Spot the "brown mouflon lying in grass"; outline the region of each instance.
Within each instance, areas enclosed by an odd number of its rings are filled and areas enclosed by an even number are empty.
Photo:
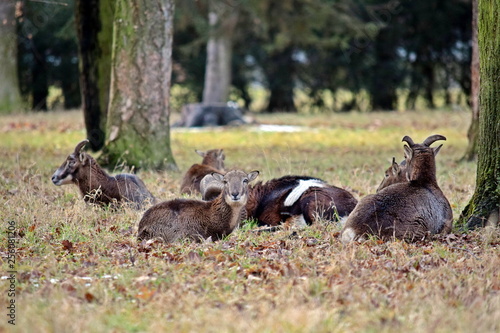
[[[393,157],[391,166],[386,170],[384,178],[375,192],[378,192],[384,188],[394,184],[408,181],[406,171],[406,160],[404,160],[399,164],[396,162],[394,157]]]
[[[55,171],[52,177],[52,182],[58,186],[68,184],[74,184],[78,186],[83,197],[86,202],[104,205],[108,205],[117,202],[123,203],[128,202],[133,203],[134,208],[139,209],[148,203],[154,203],[155,199],[146,187],[142,180],[135,175],[131,174],[119,174],[115,176],[111,176],[104,170],[100,167],[93,157],[82,151],[83,147],[90,141],[84,140],[77,144],[73,153],[69,155],[59,168]]]
[[[401,239],[415,240],[423,238],[427,234],[447,233],[451,231],[453,215],[450,204],[437,184],[435,157],[442,145],[435,148],[429,146],[437,140],[446,140],[445,136],[437,135],[429,136],[422,144],[415,144],[409,136],[405,136],[402,140],[409,145],[404,145],[406,165],[406,170],[408,181],[391,185],[372,195],[362,198],[347,220],[341,234],[341,238],[344,243],[361,239],[365,236],[371,234],[386,239],[394,237]]]
[[[181,185],[181,194],[191,194],[200,193],[200,182],[205,176],[214,172],[221,173],[225,173],[224,164],[225,156],[222,149],[213,149],[205,152],[197,150],[194,151],[199,155],[203,157],[201,164],[193,164],[187,171],[183,178]]]
[[[250,188],[248,202],[246,206],[248,217],[258,220],[259,224],[274,226],[287,221],[301,225],[314,223],[319,218],[336,222],[340,218],[349,215],[358,202],[348,191],[328,184],[320,179],[307,176],[295,176],[289,175],[267,181],[264,183],[260,182]],[[212,177],[208,175],[201,182],[202,199],[209,200],[220,192],[220,189]]]
[[[233,170],[223,175],[219,173],[212,173],[213,177],[223,188],[222,192],[213,201],[205,201],[190,199],[176,199],[160,203],[153,206],[146,211],[139,223],[138,236],[139,241],[160,237],[167,243],[173,242],[179,239],[187,238],[192,240],[199,241],[210,237],[214,240],[220,239],[230,234],[247,216],[245,207],[249,194],[249,182],[253,181],[258,175],[259,171],[253,171],[248,174],[239,170]]]

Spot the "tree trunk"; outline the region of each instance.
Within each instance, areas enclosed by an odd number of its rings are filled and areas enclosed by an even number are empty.
[[[232,43],[234,32],[238,19],[238,6],[234,6],[215,0],[209,2],[209,15],[210,35],[207,46],[207,59],[205,73],[205,78],[202,103],[207,104],[226,103],[228,100],[231,81],[231,71]]]
[[[479,5],[479,31],[478,35],[480,62],[480,103],[478,149],[478,161],[475,192],[462,213],[459,221],[469,228],[484,226],[489,222],[498,225],[500,200],[500,111],[500,87],[498,79],[500,75],[500,42],[500,16],[498,16],[500,5],[497,0],[480,0]]]
[[[0,4],[0,79],[0,113],[16,111],[21,108],[21,102],[17,72],[17,58],[16,54],[17,48],[16,20],[15,15],[15,9],[16,1],[12,0],[3,0]]]
[[[473,0],[472,5],[472,50],[471,73],[471,105],[472,117],[470,126],[468,130],[468,146],[462,159],[463,160],[470,161],[474,159],[477,154],[478,133],[479,125],[479,101],[480,79],[479,71],[480,71],[478,43],[478,0]]]
[[[47,66],[45,56],[45,46],[38,40],[41,39],[40,34],[38,34],[33,37],[33,41],[32,45],[33,47],[34,63],[31,71],[32,79],[32,109],[38,111],[47,111],[48,83],[48,79]]]
[[[396,57],[392,39],[388,29],[382,29],[378,34],[375,41],[375,57],[377,65],[374,68],[373,78],[370,86],[370,92],[372,108],[375,110],[393,111],[396,107],[397,101],[396,89],[399,83],[398,72],[395,68]]]
[[[112,69],[110,99],[106,131],[106,141],[101,160],[105,164],[113,166],[123,162],[130,166],[157,169],[177,168],[170,147],[170,130],[169,125],[170,107],[169,102],[171,78],[171,58],[174,8],[174,0],[116,0],[113,37],[113,46]]]
[[[270,56],[269,63],[266,70],[266,75],[270,91],[270,95],[267,112],[297,112],[293,99],[294,95],[294,77],[295,69],[294,62],[292,58],[293,51],[293,47],[289,46],[282,50],[276,51]]]
[[[428,62],[427,62],[423,64],[423,74],[426,79],[426,83],[424,91],[424,96],[427,102],[427,107],[430,109],[435,109],[434,96],[435,81],[434,74],[434,68],[432,63]]]
[[[97,151],[103,147],[105,138],[105,130],[109,97],[111,65],[111,51],[115,0],[77,0],[75,17],[79,42],[80,64],[80,75],[84,117],[87,134],[92,150]]]

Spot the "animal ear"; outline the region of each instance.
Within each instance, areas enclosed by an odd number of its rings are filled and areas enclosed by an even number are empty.
[[[442,144],[437,147],[435,147],[433,148],[434,154],[434,156],[436,156],[440,150],[440,149],[443,145]]]
[[[88,155],[86,153],[82,152],[80,153],[79,154],[79,161],[80,161],[82,165],[86,165],[86,164],[88,161]]]
[[[392,171],[394,175],[396,175],[400,173],[400,167],[398,163],[396,162],[394,157],[393,156],[392,167]]]
[[[404,144],[404,149],[405,153],[404,151],[405,158],[406,160],[410,160],[412,158],[412,154],[413,152],[411,148],[409,146],[405,145]]]
[[[222,182],[224,177],[223,175],[219,173],[214,172],[210,175],[212,175],[214,179],[220,182]]]
[[[222,148],[221,150],[220,148],[219,153],[219,157],[223,160],[225,160],[225,155]]]
[[[195,150],[196,153],[202,157],[205,157],[206,156],[206,152],[201,151],[197,150]]]
[[[256,179],[259,174],[259,171],[255,170],[251,172],[247,175],[249,181],[254,181],[252,180]]]

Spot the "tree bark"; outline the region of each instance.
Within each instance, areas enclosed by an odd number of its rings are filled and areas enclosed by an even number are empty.
[[[435,108],[434,97],[435,82],[434,73],[434,67],[433,63],[427,61],[423,64],[422,69],[422,73],[425,77],[426,81],[424,92],[424,98],[425,98],[427,102],[427,106],[430,110]]]
[[[500,36],[500,16],[498,16],[500,5],[497,0],[481,0],[478,7],[479,19],[478,23],[479,27],[478,39],[479,45],[480,71],[481,80],[480,85],[480,102],[478,152],[478,161],[475,192],[460,217],[460,222],[471,228],[479,226],[484,226],[489,223],[498,224],[500,199],[500,111],[500,87],[498,79],[500,75]]]
[[[170,132],[169,123],[170,107],[169,102],[171,78],[171,58],[174,8],[174,0],[117,0],[115,9],[113,43],[112,69],[110,99],[106,131],[106,141],[100,161],[112,166],[122,163],[139,168],[160,169],[176,168],[170,145]]]
[[[207,46],[207,58],[202,102],[205,104],[224,103],[228,102],[230,83],[231,85],[231,63],[234,31],[238,20],[238,6],[232,6],[227,3],[215,0],[209,2],[209,15],[210,35]]]
[[[16,1],[12,0],[5,0],[0,3],[0,79],[0,113],[16,111],[21,108],[21,102],[18,79],[17,72],[17,64],[16,59],[17,43],[16,24],[15,9]]]
[[[479,122],[479,104],[480,82],[480,68],[478,44],[478,0],[472,0],[472,50],[471,73],[471,108],[472,114],[471,123],[468,132],[468,146],[462,159],[463,160],[470,161],[474,159],[477,154],[477,150]]]
[[[38,34],[33,37],[32,47],[33,46],[34,63],[31,71],[32,79],[32,84],[31,88],[32,92],[32,109],[36,111],[47,111],[48,109],[47,103],[48,91],[48,79],[47,66],[45,56],[45,47],[39,39],[41,39],[40,34]]]
[[[285,48],[285,49],[276,51],[270,56],[269,63],[266,67],[266,75],[270,92],[269,102],[267,108],[267,112],[297,112],[293,99],[294,95],[294,79],[295,67],[293,57],[292,59],[293,49],[292,45]]]
[[[103,147],[105,139],[105,130],[109,97],[111,65],[111,51],[115,0],[77,0],[75,16],[79,43],[80,63],[80,75],[84,117],[87,134],[92,150],[97,151]]]
[[[396,107],[397,98],[396,89],[399,83],[398,76],[398,72],[394,67],[396,57],[393,45],[394,43],[388,29],[383,29],[377,34],[375,45],[375,57],[377,65],[374,68],[373,78],[370,87],[371,102],[373,110],[393,111]]]

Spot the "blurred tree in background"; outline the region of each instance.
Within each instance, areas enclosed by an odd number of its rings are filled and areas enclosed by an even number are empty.
[[[258,99],[264,99],[256,111],[282,111],[289,112],[314,110],[345,111],[356,109],[373,110],[414,109],[424,101],[427,108],[463,103],[470,96],[471,78],[472,0],[413,1],[407,0],[284,0],[279,2],[267,0],[178,0],[174,26],[173,65],[173,82],[180,105],[184,102],[202,101],[204,88],[207,93],[210,87],[227,87],[221,75],[211,80],[207,50],[221,49],[209,46],[226,37],[229,43],[222,43],[231,61],[225,61],[224,77],[230,78],[231,87],[223,88],[224,96],[230,93],[230,99],[238,98],[249,108]],[[111,39],[113,14],[112,8],[116,0],[93,0],[25,1],[17,2],[18,77],[21,95],[34,110],[46,110],[49,87],[59,87],[66,108],[78,107],[81,102],[78,69],[78,44],[82,53],[80,60],[84,110],[94,122],[87,128],[104,130],[110,72],[106,67],[105,58],[110,59]],[[76,16],[83,5],[97,13],[96,22]],[[210,12],[218,16],[217,25],[209,25]],[[99,149],[103,142],[95,139],[94,149]],[[100,91],[86,95],[92,85]],[[265,94],[255,94],[260,89]],[[87,98],[93,94],[100,97]],[[462,102],[456,98],[462,95]]]
[[[15,111],[20,109],[21,105],[21,101],[18,86],[17,67],[16,56],[17,52],[16,17],[16,2],[12,0],[5,0],[0,3],[0,57],[3,61],[0,67],[0,113]]]
[[[47,100],[50,86],[61,88],[64,101],[63,107],[67,109],[79,107],[81,102],[78,67],[78,52],[74,19],[74,1],[60,2],[48,2],[19,1],[18,34],[18,71],[21,94],[28,101],[33,110],[48,110]]]
[[[115,6],[115,0],[76,0],[76,8],[75,12],[80,58],[80,76],[82,95],[82,104],[87,134],[91,147],[95,152],[103,147],[105,139],[105,130],[108,110],[111,73],[113,22]]]

